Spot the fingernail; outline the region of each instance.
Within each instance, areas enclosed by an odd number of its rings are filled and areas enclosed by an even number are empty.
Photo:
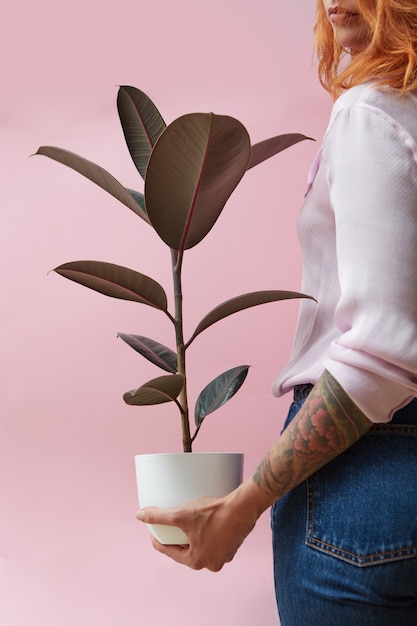
[[[142,510],[140,510],[136,512],[135,516],[139,521],[143,521],[145,517],[145,512]]]

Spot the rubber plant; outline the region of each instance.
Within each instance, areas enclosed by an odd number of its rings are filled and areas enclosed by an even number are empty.
[[[156,231],[163,242],[170,248],[173,280],[173,312],[169,310],[167,293],[160,284],[148,276],[128,268],[105,262],[88,260],[65,263],[54,269],[60,275],[105,295],[151,306],[164,314],[172,325],[175,338],[175,350],[145,336],[121,333],[117,335],[132,348],[166,373],[124,394],[124,401],[130,405],[141,406],[172,402],[177,406],[181,417],[183,451],[189,452],[206,416],[223,405],[237,392],[246,378],[249,366],[241,365],[222,373],[207,385],[196,400],[194,414],[195,430],[191,433],[190,406],[187,391],[186,352],[199,335],[218,321],[239,311],[265,303],[292,298],[310,297],[299,293],[279,290],[261,291],[240,295],[218,305],[201,320],[189,338],[184,338],[182,272],[185,251],[202,241],[215,224],[228,199],[247,170],[285,149],[307,138],[301,134],[279,135],[251,146],[248,132],[240,122],[233,117],[208,113],[194,113],[183,115],[167,126],[156,106],[144,92],[131,86],[121,86],[118,92],[117,107],[128,150],[139,173],[144,180],[144,193],[126,188],[103,168],[80,156],[61,148],[48,146],[40,147],[36,154],[46,156],[75,170],[107,191]]]

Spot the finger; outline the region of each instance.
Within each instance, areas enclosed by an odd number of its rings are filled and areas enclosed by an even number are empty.
[[[213,558],[213,555],[208,556],[203,554],[199,554],[199,551],[193,550],[191,546],[187,545],[170,545],[162,544],[153,537],[151,537],[152,543],[155,549],[162,554],[167,556],[178,563],[189,567],[194,570],[200,570],[205,568],[213,572],[217,572],[221,570],[226,563],[231,561],[235,557],[236,552],[225,558]]]
[[[160,543],[156,538],[152,536],[151,539],[154,548],[159,552],[167,556],[172,559],[178,563],[192,567],[190,560],[189,545],[168,545]]]
[[[171,526],[179,526],[174,517],[176,509],[172,508],[147,507],[136,512],[136,519],[143,522],[147,524],[159,524]]]

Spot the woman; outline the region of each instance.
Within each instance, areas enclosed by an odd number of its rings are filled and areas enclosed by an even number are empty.
[[[171,524],[183,528],[190,540],[190,546],[163,546],[154,540],[154,548],[191,567],[218,570],[232,558],[260,515],[272,505],[276,594],[282,626],[310,623],[315,626],[417,624],[417,399],[417,299],[416,288],[417,248],[417,4],[412,0],[318,0],[315,32],[321,82],[336,99],[323,145],[310,171],[308,192],[299,219],[299,234],[304,258],[303,291],[316,296],[318,304],[302,301],[291,362],[272,386],[276,396],[294,390],[294,398],[283,432],[251,478],[225,498],[198,500],[180,508],[161,510],[153,508],[138,512],[137,518],[148,523]]]

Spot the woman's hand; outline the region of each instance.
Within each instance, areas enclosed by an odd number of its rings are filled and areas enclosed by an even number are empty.
[[[179,527],[187,536],[189,540],[189,545],[180,546],[174,545],[163,545],[152,537],[152,542],[156,550],[170,557],[176,561],[197,570],[204,568],[214,572],[219,571],[224,564],[232,560],[241,544],[253,528],[259,516],[267,506],[259,506],[258,498],[260,491],[251,479],[223,498],[201,498],[190,502],[180,507],[163,508],[149,507],[138,512],[136,518],[148,524],[160,524]]]

